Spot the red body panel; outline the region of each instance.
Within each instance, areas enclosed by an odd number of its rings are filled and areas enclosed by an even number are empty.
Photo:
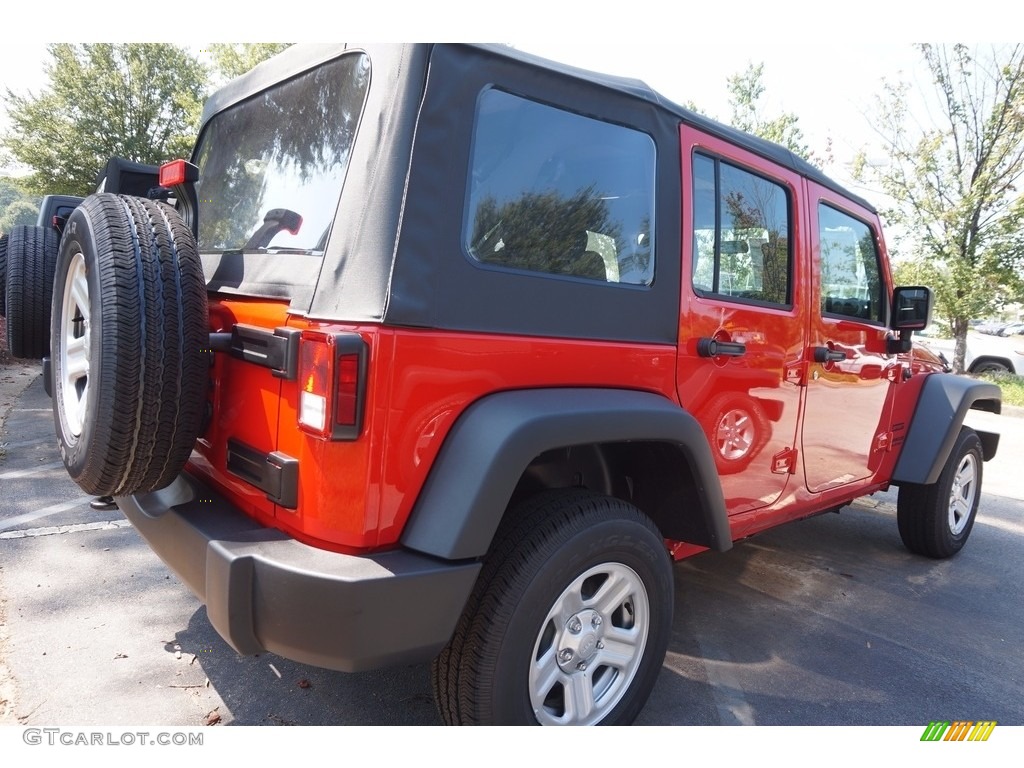
[[[340,551],[384,548],[395,544],[444,439],[457,417],[475,400],[495,392],[524,388],[585,386],[646,390],[674,399],[675,349],[658,345],[626,345],[558,339],[544,339],[321,324],[292,317],[290,326],[323,331],[359,333],[370,348],[365,422],[360,438],[352,442],[322,440],[299,430],[297,421],[298,383],[280,381],[263,369],[219,355],[214,375],[222,378],[214,391],[269,402],[280,396],[280,418],[274,430],[262,420],[252,424],[236,418],[224,394],[219,398],[213,427],[201,442],[205,461],[197,458],[192,464],[247,510],[264,520],[276,513],[274,525],[304,541]],[[261,450],[276,450],[299,460],[299,505],[295,511],[273,506],[262,493],[225,472],[224,444],[234,436]],[[218,302],[220,316],[231,310],[248,323],[256,319],[248,303]],[[263,322],[276,322],[279,317],[260,304]],[[263,439],[271,432],[277,436],[272,445]]]

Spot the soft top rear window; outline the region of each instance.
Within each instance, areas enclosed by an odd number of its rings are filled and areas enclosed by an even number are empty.
[[[369,83],[369,59],[364,53],[351,53],[275,86],[214,116],[203,131],[194,158],[201,172],[197,188],[199,203],[199,247],[204,253],[231,252],[288,253],[322,256],[334,217]]]

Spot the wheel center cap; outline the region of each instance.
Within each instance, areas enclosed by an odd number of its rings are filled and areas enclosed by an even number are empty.
[[[584,659],[588,659],[592,654],[596,647],[597,639],[594,633],[588,633],[580,642],[578,651],[578,655]]]
[[[599,612],[592,610],[584,610],[572,616],[566,623],[559,639],[557,656],[559,665],[565,672],[574,672],[585,671],[593,659],[604,646],[603,640],[604,632],[604,618]]]

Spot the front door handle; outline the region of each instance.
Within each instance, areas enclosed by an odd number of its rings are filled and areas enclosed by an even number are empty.
[[[845,351],[832,349],[828,347],[812,347],[813,359],[817,363],[840,362],[846,360],[847,356]]]

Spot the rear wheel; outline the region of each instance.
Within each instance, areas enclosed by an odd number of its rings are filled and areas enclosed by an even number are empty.
[[[543,493],[513,510],[500,528],[477,585],[453,637],[432,666],[432,680],[439,709],[448,724],[531,724],[560,725],[627,724],[636,718],[651,691],[663,661],[671,628],[673,582],[671,565],[663,541],[655,526],[636,508],[625,502],[577,488]]]
[[[900,488],[897,507],[899,532],[906,547],[913,552],[934,558],[947,558],[957,553],[965,545],[973,526],[981,494],[983,455],[980,439],[972,429],[963,426],[937,482],[930,485],[905,485]]]
[[[40,359],[50,353],[50,314],[58,240],[56,232],[51,228],[21,225],[12,229],[8,237],[6,254],[5,303],[8,343],[11,355],[17,358]]]
[[[206,397],[208,329],[205,283],[193,236],[173,208],[141,198],[99,193],[86,199],[69,217],[57,264],[53,320],[53,405],[59,450],[70,475],[85,492],[100,496],[152,491],[168,485],[183,468],[199,432]]]

